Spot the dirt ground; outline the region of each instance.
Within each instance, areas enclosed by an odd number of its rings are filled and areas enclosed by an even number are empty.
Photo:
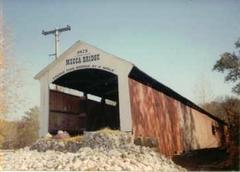
[[[199,150],[193,151],[180,155],[173,157],[173,161],[177,164],[182,166],[189,170],[193,171],[197,170],[198,171],[202,170],[207,171],[223,171],[236,170],[238,169],[233,169],[228,165],[225,163],[229,156],[225,149],[205,149],[203,150]]]

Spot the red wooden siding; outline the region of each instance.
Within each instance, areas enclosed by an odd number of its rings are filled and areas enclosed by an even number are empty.
[[[53,90],[50,90],[49,115],[49,132],[54,134],[59,130],[67,131],[71,134],[81,134],[85,130],[93,130],[100,129],[104,127],[109,127],[115,129],[119,129],[119,116],[117,107],[105,104],[91,100],[87,100],[83,97],[74,96],[72,95]]]
[[[216,121],[204,114],[183,104],[180,102],[152,88],[142,84],[134,80],[129,78],[130,94],[132,117],[133,132],[135,136],[150,137],[156,138],[158,141],[158,147],[160,152],[166,155],[180,154],[185,151],[196,149],[209,148],[217,147],[221,146],[221,142],[223,126],[219,125]],[[212,129],[212,125],[214,125],[216,130],[216,134],[213,134]]]
[[[85,98],[72,95],[61,92],[60,91],[50,90],[50,95],[49,110],[50,108],[49,115],[49,130],[51,133],[55,133],[59,130],[62,130],[67,131],[74,134],[83,132],[85,129],[85,119],[86,115],[84,107],[84,102]]]
[[[79,113],[84,112],[84,102],[82,101],[80,101],[85,99],[84,97],[80,97],[64,93],[59,91],[51,90],[50,91],[50,111],[68,112],[69,113]]]

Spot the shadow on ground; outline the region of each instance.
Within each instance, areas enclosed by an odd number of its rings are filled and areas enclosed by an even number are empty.
[[[189,170],[193,171],[197,170],[197,171],[201,170],[214,171],[222,171],[233,170],[235,169],[231,169],[231,167],[225,163],[229,156],[225,149],[221,149],[215,148],[217,149],[205,149],[192,151],[184,154],[173,157],[173,161],[177,164],[182,166]]]

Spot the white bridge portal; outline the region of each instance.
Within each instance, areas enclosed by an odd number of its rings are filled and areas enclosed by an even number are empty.
[[[120,130],[125,131],[131,131],[132,127],[130,103],[128,77],[129,73],[133,67],[133,64],[110,54],[105,52],[86,43],[81,41],[77,41],[76,43],[67,50],[54,61],[46,67],[34,77],[40,81],[41,96],[40,107],[40,136],[44,135],[49,132],[49,106],[50,88],[50,84],[54,83],[54,84],[80,91],[81,91],[85,94],[89,94],[94,95],[105,98],[110,100],[117,101],[119,108]],[[114,92],[114,88],[117,89],[117,94],[111,94],[111,92]],[[113,83],[114,77],[112,76],[116,76],[117,81]],[[89,89],[93,87],[96,89]],[[88,68],[88,72],[86,72]]]

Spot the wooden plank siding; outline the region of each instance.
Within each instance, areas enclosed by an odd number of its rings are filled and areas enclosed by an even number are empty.
[[[158,143],[158,148],[160,152],[166,155],[170,156],[175,154],[179,154],[186,151],[197,149],[211,148],[220,147],[222,144],[223,130],[223,126],[215,120],[204,114],[156,90],[152,88],[134,80],[129,78],[130,99],[131,103],[132,123],[133,132],[136,137],[151,137],[157,139]]]
[[[67,131],[72,134],[82,133],[85,129],[85,120],[86,116],[85,109],[84,101],[85,99],[84,97],[80,97],[68,94],[58,91],[54,90],[50,90],[49,105],[49,132],[55,135],[58,130],[62,130]]]
[[[59,130],[69,131],[68,132],[73,135],[78,134],[82,134],[84,130],[90,131],[100,129],[104,127],[109,127],[113,129],[119,129],[119,116],[118,107],[106,104],[92,100],[87,99],[83,97],[80,97],[68,94],[58,91],[54,90],[50,90],[49,107],[49,127],[48,129],[50,133],[55,134]]]

